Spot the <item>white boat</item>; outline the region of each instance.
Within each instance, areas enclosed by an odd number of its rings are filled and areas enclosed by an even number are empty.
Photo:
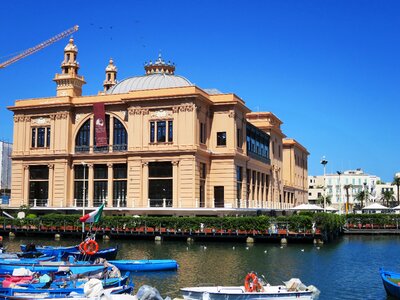
[[[279,300],[294,300],[292,299],[312,300],[317,298],[319,294],[319,290],[313,286],[306,287],[299,279],[293,278],[281,285],[271,285],[265,282],[254,273],[250,273],[245,277],[245,286],[218,286],[196,287],[188,287],[180,289],[184,299],[189,300]]]

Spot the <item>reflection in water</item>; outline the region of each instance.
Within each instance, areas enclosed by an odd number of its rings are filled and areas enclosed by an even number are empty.
[[[340,240],[318,247],[307,244],[290,244],[286,247],[282,247],[278,244],[260,244],[248,245],[241,243],[213,243],[197,242],[192,243],[164,241],[160,243],[149,241],[125,240],[118,241],[100,242],[101,247],[119,246],[118,258],[125,259],[174,259],[178,261],[179,267],[178,271],[144,273],[134,273],[132,278],[137,288],[144,284],[148,284],[157,288],[163,296],[178,297],[180,287],[203,285],[242,285],[246,274],[251,271],[264,275],[271,284],[278,284],[293,277],[298,277],[307,285],[312,284],[318,287],[321,291],[320,299],[375,299],[382,300],[387,298],[378,273],[379,267],[384,267],[393,270],[400,271],[400,237],[394,236],[346,236]],[[32,242],[48,245],[65,245],[78,244],[79,240],[65,239],[58,241],[36,238],[16,238],[12,240],[4,239],[9,251],[18,251],[20,244]]]

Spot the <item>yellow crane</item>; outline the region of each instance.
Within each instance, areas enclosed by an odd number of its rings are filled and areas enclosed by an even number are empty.
[[[38,51],[52,44],[77,31],[79,27],[80,26],[76,25],[75,26],[39,44],[22,52],[19,54],[3,62],[0,62],[0,69],[5,67],[17,61]]]

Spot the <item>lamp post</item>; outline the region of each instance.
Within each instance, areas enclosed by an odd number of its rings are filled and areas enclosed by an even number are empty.
[[[338,201],[339,205],[339,216],[341,213],[341,184],[340,177],[342,173],[343,172],[337,171],[338,176],[339,176],[338,180],[339,186],[339,197]]]
[[[82,162],[83,168],[83,183],[82,196],[83,200],[82,204],[83,212],[82,216],[86,215],[85,214],[85,210],[86,194],[86,163],[84,162]],[[82,235],[84,234],[85,228],[85,222],[82,222]]]
[[[323,180],[324,184],[323,189],[324,205],[324,212],[326,212],[326,165],[328,162],[325,158],[325,156],[323,156],[320,163],[323,165],[323,171],[324,169],[323,176]]]

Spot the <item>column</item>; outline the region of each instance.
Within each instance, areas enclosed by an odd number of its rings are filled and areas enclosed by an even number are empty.
[[[24,165],[23,168],[24,173],[23,174],[23,183],[22,181],[23,188],[23,192],[22,201],[21,205],[29,205],[29,165]]]
[[[142,188],[142,202],[140,205],[140,207],[151,207],[149,206],[148,197],[148,176],[149,172],[148,167],[148,162],[142,162]]]
[[[113,135],[114,127],[114,116],[110,115],[109,126],[109,152],[113,152],[113,147],[114,141],[113,142],[114,133]],[[109,197],[109,199],[113,199],[111,198]]]
[[[88,206],[86,207],[93,207],[94,188],[94,171],[93,164],[87,164],[88,168],[88,192]],[[83,200],[85,200],[84,198]]]
[[[108,163],[107,165],[108,169],[108,182],[107,191],[108,189],[107,196],[107,203],[106,207],[113,207],[113,165],[112,163]]]
[[[176,161],[172,161],[173,171],[173,208],[175,208],[179,207],[179,195],[178,191],[179,183],[179,170],[178,168],[179,162],[177,159]]]
[[[95,124],[94,123],[94,119],[92,116],[90,119],[90,134],[89,149],[89,153],[93,153],[94,139],[95,130],[94,129]],[[91,199],[90,197],[89,199]],[[93,165],[92,166],[93,168]]]
[[[49,171],[48,186],[48,193],[47,206],[49,207],[53,207],[55,206],[54,199],[54,186],[53,188],[54,182],[54,164],[48,164]]]

